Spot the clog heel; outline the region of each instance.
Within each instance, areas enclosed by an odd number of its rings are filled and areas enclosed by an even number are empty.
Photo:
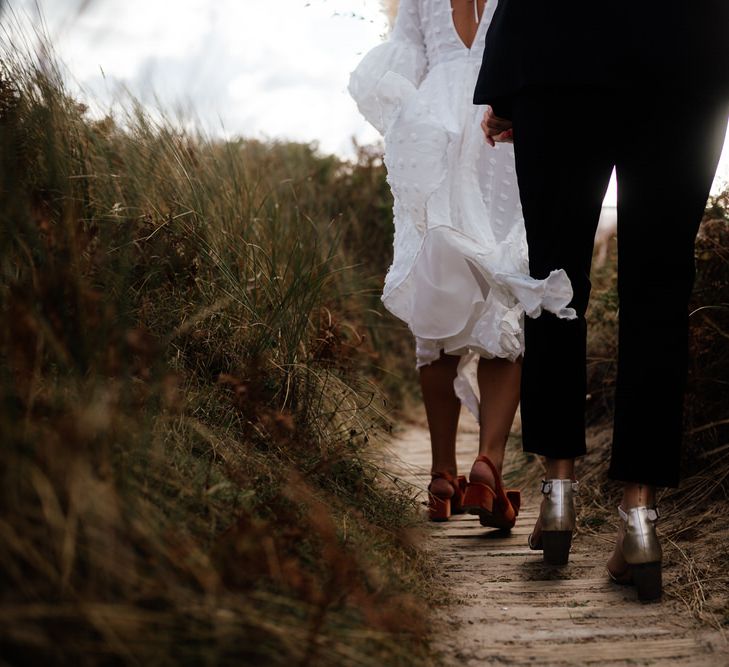
[[[463,513],[463,497],[466,484],[466,480],[464,476],[459,476],[455,478],[448,472],[434,472],[431,476],[431,483],[428,487],[428,512],[430,521],[441,522],[446,521],[450,518],[452,514],[459,514]],[[443,479],[449,482],[451,488],[448,493],[434,493],[432,490],[432,482],[436,479]]]
[[[484,483],[469,481],[466,487],[463,503],[465,511],[478,516],[481,524],[486,527],[493,527],[505,530],[511,529],[515,524],[521,502],[520,491],[515,489],[505,490],[499,473],[492,461],[486,455],[479,455],[475,461],[486,463],[490,468],[495,480],[495,489]]]

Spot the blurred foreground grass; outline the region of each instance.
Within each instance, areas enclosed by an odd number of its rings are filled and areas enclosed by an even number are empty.
[[[58,71],[5,53],[0,78],[0,300],[4,320],[0,335],[0,507],[0,652],[3,664],[131,664],[410,665],[426,661],[423,590],[429,567],[407,536],[415,514],[412,493],[369,462],[367,451],[389,428],[384,389],[397,400],[403,380],[382,367],[408,372],[412,362],[405,330],[383,314],[377,298],[391,248],[390,199],[379,160],[363,150],[353,165],[301,145],[211,141],[152,120],[138,108],[122,121],[94,121],[65,92]]]

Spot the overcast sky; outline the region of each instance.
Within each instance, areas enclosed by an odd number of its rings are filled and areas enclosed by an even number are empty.
[[[96,100],[102,108],[111,104],[124,86],[150,107],[159,104],[168,109],[182,109],[213,133],[319,142],[323,151],[351,155],[351,138],[367,144],[377,138],[376,132],[360,118],[346,91],[348,76],[363,54],[379,42],[388,27],[378,0],[11,0],[10,6],[37,19],[37,6],[45,17],[56,52],[89,101]],[[720,179],[729,180],[729,147],[725,147]]]
[[[378,43],[388,27],[378,0],[41,0],[14,0],[9,4],[35,17],[37,4],[45,17],[55,50],[79,85],[103,105],[119,95],[120,83],[151,107],[158,101],[165,107],[190,109],[209,131],[250,136],[267,136],[319,142],[323,151],[349,153],[353,136],[364,142],[374,141],[377,135],[360,117],[346,92],[348,75],[365,51]]]

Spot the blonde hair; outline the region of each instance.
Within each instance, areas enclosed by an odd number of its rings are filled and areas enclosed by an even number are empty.
[[[382,0],[383,8],[389,19],[391,25],[394,23],[398,8],[399,0]]]

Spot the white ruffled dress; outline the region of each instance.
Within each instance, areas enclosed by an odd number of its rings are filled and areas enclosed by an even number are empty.
[[[523,354],[523,316],[538,317],[544,308],[563,318],[575,318],[575,311],[567,306],[572,297],[572,287],[564,270],[553,271],[545,281],[529,277],[526,239],[515,173],[513,145],[487,146],[480,127],[485,108],[473,105],[472,98],[484,48],[486,33],[497,2],[488,1],[472,47],[467,49],[456,31],[449,0],[402,0],[390,39],[369,52],[351,75],[349,90],[364,117],[380,131],[385,141],[385,163],[394,199],[394,258],[385,281],[382,299],[388,310],[407,323],[415,336],[418,368],[437,359],[441,351],[462,356],[454,389],[463,403],[478,417],[478,391],[474,369],[479,357],[516,359]]]

